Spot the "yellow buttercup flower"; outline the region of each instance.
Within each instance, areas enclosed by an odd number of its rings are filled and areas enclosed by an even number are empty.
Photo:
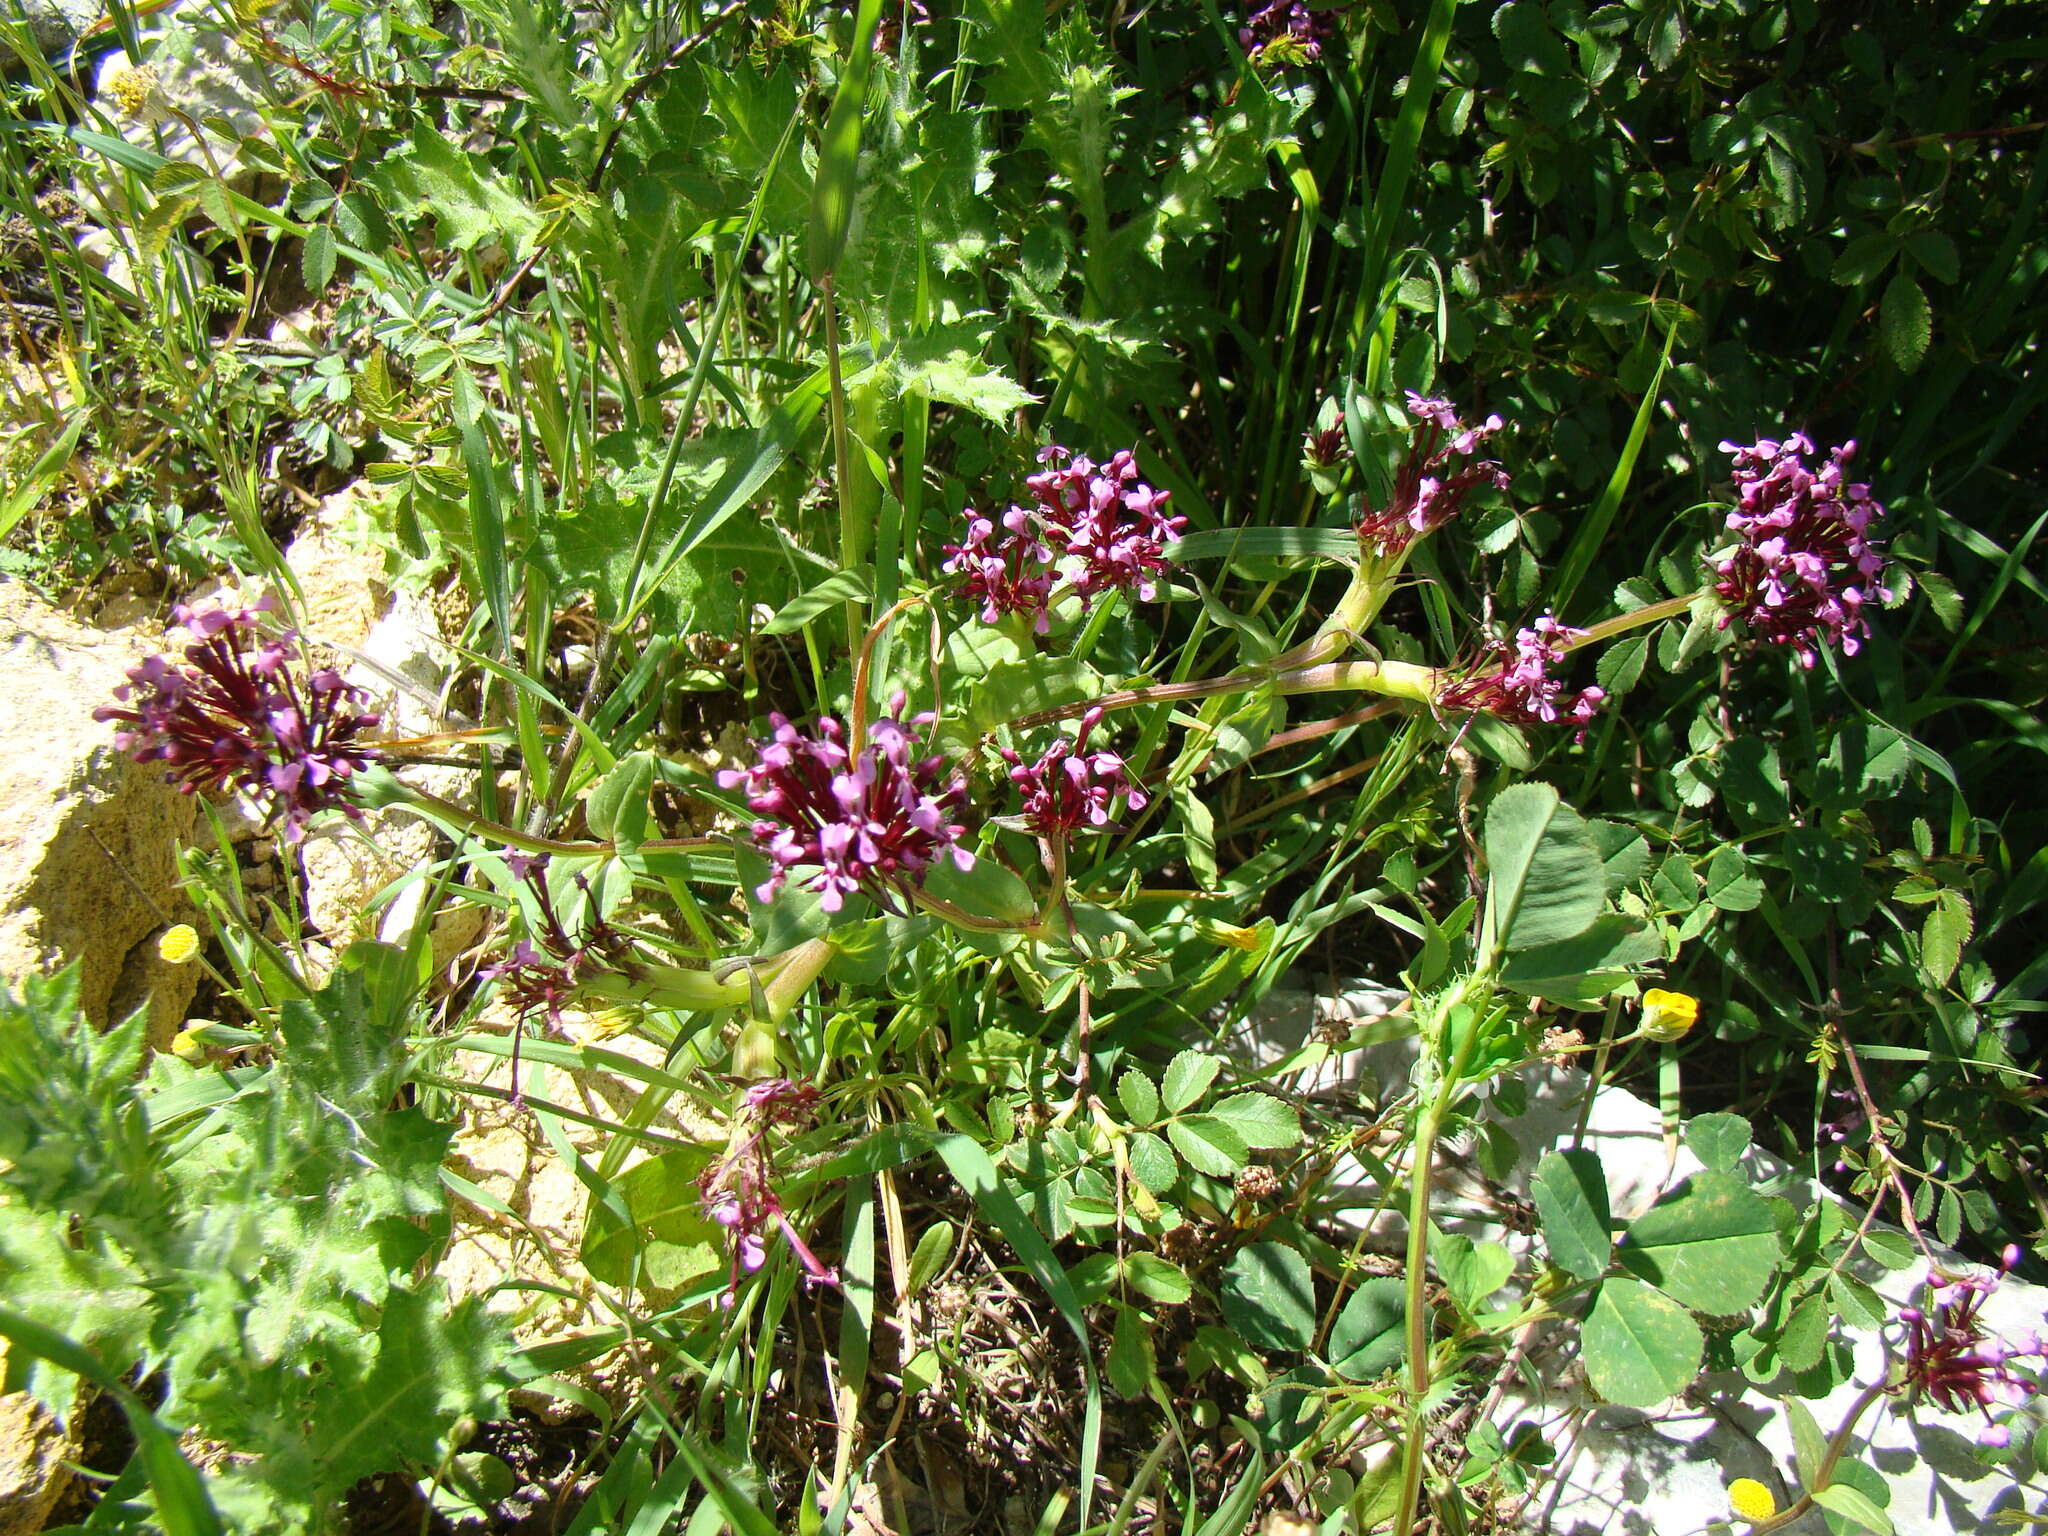
[[[1646,1038],[1667,1043],[1682,1038],[1698,1021],[1700,1005],[1698,999],[1687,994],[1651,988],[1643,994],[1641,1032]]]
[[[158,951],[161,959],[170,964],[184,964],[193,959],[199,952],[200,940],[196,930],[190,924],[177,924],[167,929],[158,941]]]
[[[1728,1496],[1731,1509],[1736,1516],[1752,1523],[1767,1520],[1777,1513],[1775,1498],[1769,1489],[1759,1481],[1748,1478],[1738,1478],[1728,1486]]]

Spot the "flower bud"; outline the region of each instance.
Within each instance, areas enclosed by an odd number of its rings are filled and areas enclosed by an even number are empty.
[[[1698,1021],[1699,1001],[1688,994],[1650,988],[1642,997],[1643,1014],[1640,1028],[1643,1037],[1665,1043],[1677,1041],[1690,1031]]]

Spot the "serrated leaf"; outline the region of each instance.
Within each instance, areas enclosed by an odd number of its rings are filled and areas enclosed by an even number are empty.
[[[1532,1183],[1532,1192],[1551,1262],[1582,1279],[1593,1279],[1605,1271],[1611,1258],[1610,1210],[1604,1172],[1597,1155],[1583,1148],[1547,1153],[1538,1164]]]
[[[1297,1145],[1302,1137],[1299,1117],[1291,1107],[1272,1095],[1261,1093],[1243,1093],[1226,1098],[1213,1105],[1210,1112],[1236,1130],[1248,1147],[1262,1149],[1285,1149]]]
[[[1653,1288],[1625,1276],[1602,1282],[1581,1331],[1582,1351],[1590,1384],[1606,1400],[1628,1407],[1649,1408],[1685,1390],[1697,1377],[1704,1339],[1699,1327],[1682,1307]]]
[[[1649,655],[1650,637],[1645,634],[1630,634],[1617,639],[1602,650],[1595,663],[1596,682],[1611,697],[1619,697],[1632,689],[1641,678]]]
[[[1825,1296],[1816,1293],[1802,1301],[1787,1320],[1778,1338],[1778,1357],[1783,1367],[1794,1372],[1809,1370],[1820,1362],[1829,1335],[1833,1314]]]
[[[1153,1195],[1163,1195],[1177,1182],[1180,1172],[1178,1161],[1165,1141],[1151,1132],[1138,1132],[1127,1140],[1127,1151],[1132,1175]]]
[[[1956,970],[1964,946],[1973,933],[1973,914],[1968,900],[1960,891],[1945,887],[1937,894],[1924,922],[1921,934],[1921,963],[1926,975],[1937,985],[1945,985]]]
[[[1275,1241],[1249,1245],[1234,1255],[1221,1273],[1219,1297],[1225,1318],[1241,1337],[1253,1344],[1273,1349],[1304,1350],[1312,1342],[1318,1313],[1312,1274],[1305,1258],[1293,1248]]]
[[[1714,1315],[1731,1315],[1755,1303],[1774,1272],[1780,1249],[1771,1207],[1732,1176],[1711,1170],[1693,1175],[1667,1194],[1629,1226],[1615,1254],[1622,1265],[1692,1309]]]
[[[1159,1090],[1147,1074],[1135,1067],[1122,1072],[1117,1081],[1116,1095],[1131,1125],[1140,1127],[1152,1124],[1159,1118],[1161,1106]]]
[[[1195,1114],[1176,1118],[1167,1125],[1167,1135],[1175,1149],[1196,1171],[1215,1177],[1232,1177],[1249,1162],[1249,1151],[1239,1134],[1230,1124],[1211,1115]]]
[[[1168,1112],[1179,1114],[1199,1100],[1213,1082],[1221,1067],[1221,1060],[1194,1050],[1185,1050],[1176,1055],[1166,1071],[1163,1088],[1163,1103]]]
[[[1373,1380],[1398,1367],[1405,1358],[1405,1286],[1397,1276],[1379,1276],[1364,1280],[1346,1301],[1331,1328],[1328,1351],[1332,1369],[1346,1380],[1357,1382]]]
[[[1192,1282],[1180,1266],[1155,1254],[1136,1251],[1125,1258],[1122,1267],[1124,1276],[1133,1289],[1155,1301],[1175,1305],[1187,1302],[1192,1296]]]
[[[316,295],[322,292],[332,280],[336,263],[336,243],[332,226],[322,222],[311,227],[305,238],[301,256],[302,275],[309,290]]]
[[[897,390],[921,389],[930,399],[965,409],[999,427],[1011,427],[1017,411],[1039,400],[1005,373],[989,365],[983,358],[993,331],[993,322],[985,320],[941,327],[909,339],[888,361]]]
[[[1923,360],[1931,339],[1931,306],[1917,280],[1902,270],[1894,273],[1887,285],[1880,306],[1880,327],[1886,347],[1896,365],[1904,372],[1913,372]]]

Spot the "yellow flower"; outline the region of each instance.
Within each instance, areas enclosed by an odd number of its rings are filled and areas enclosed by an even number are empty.
[[[122,116],[139,120],[144,116],[152,95],[157,90],[158,78],[155,69],[124,64],[115,67],[106,74],[102,87]]]
[[[199,952],[200,940],[196,930],[189,924],[179,924],[168,928],[158,940],[158,951],[161,959],[172,964],[183,964],[192,960]]]
[[[1766,1486],[1754,1479],[1738,1478],[1728,1486],[1729,1505],[1736,1516],[1752,1523],[1767,1520],[1778,1512],[1774,1497]]]
[[[1687,994],[1652,988],[1643,994],[1641,1032],[1647,1038],[1662,1042],[1677,1041],[1697,1024],[1700,1006],[1697,999]]]

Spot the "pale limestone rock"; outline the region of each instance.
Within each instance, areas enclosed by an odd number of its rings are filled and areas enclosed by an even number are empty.
[[[25,1391],[0,1395],[0,1536],[30,1536],[42,1530],[48,1515],[67,1490],[73,1477],[67,1461],[79,1453],[75,1429],[80,1417],[73,1413],[70,1427],[59,1425],[44,1405]],[[6,1347],[0,1343],[0,1363],[5,1361]]]
[[[160,1047],[176,1032],[198,981],[195,968],[169,966],[157,956],[154,940],[167,924],[193,919],[177,881],[176,850],[195,825],[196,806],[165,782],[160,767],[135,764],[114,746],[114,727],[92,719],[93,708],[111,701],[128,668],[161,646],[157,635],[109,633],[85,627],[40,603],[15,584],[0,586],[0,737],[9,747],[0,762],[0,974],[11,978],[76,961],[80,968],[80,999],[87,1018],[100,1027],[145,1004],[151,1009],[150,1040]]]

